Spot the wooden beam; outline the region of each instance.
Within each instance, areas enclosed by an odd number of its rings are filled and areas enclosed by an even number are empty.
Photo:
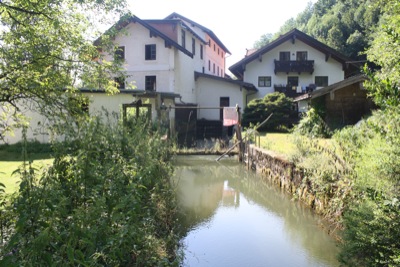
[[[327,62],[329,59],[331,55],[332,54],[328,53],[326,54],[325,55],[325,61]]]

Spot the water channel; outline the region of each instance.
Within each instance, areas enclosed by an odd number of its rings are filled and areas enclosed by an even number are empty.
[[[216,162],[216,156],[177,156],[174,181],[177,185],[178,197],[183,216],[180,220],[184,228],[184,236],[182,240],[185,256],[184,266],[192,267],[201,266],[257,267],[266,266],[338,266],[336,255],[338,251],[335,241],[319,226],[319,218],[313,215],[311,211],[296,201],[291,200],[288,194],[249,171],[234,158],[226,159]]]

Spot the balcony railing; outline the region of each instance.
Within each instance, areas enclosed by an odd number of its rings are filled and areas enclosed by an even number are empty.
[[[312,87],[307,86],[307,87],[292,86],[288,85],[277,85],[275,84],[274,86],[275,92],[279,92],[283,93],[288,97],[294,98],[303,94],[306,93],[312,92],[314,88]]]
[[[275,60],[275,74],[278,72],[283,72],[287,73],[294,72],[299,73],[306,72],[312,74],[314,71],[314,60],[293,61],[283,61]]]

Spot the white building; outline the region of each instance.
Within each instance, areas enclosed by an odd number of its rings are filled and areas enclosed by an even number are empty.
[[[80,90],[89,98],[89,114],[96,114],[104,109],[122,115],[126,109],[137,108],[139,104],[151,113],[151,118],[154,120],[160,117],[162,112],[167,110],[171,129],[178,127],[175,117],[181,118],[182,123],[187,123],[188,119],[195,120],[199,119],[214,120],[222,120],[220,107],[237,105],[242,108],[246,105],[247,95],[257,91],[254,85],[241,81],[233,80],[225,74],[225,58],[230,52],[214,33],[209,29],[195,22],[176,13],[173,13],[164,19],[156,20],[142,20],[135,16],[119,21],[113,28],[119,30],[112,41],[117,48],[114,54],[105,54],[105,60],[122,59],[127,79],[120,77],[113,77],[119,85],[120,93],[115,95],[107,95],[104,90],[96,88]],[[47,140],[46,136],[34,135],[32,130],[28,135],[30,139]],[[13,138],[8,137],[7,142],[13,143],[21,139],[18,134]],[[94,43],[101,48],[101,37]],[[183,107],[192,107],[192,110],[187,109]]]
[[[268,94],[275,92],[282,92],[292,98],[313,90],[317,90],[332,84],[342,81],[347,77],[357,72],[357,67],[345,56],[333,49],[302,32],[296,29],[294,29],[263,47],[257,50],[252,51],[241,60],[229,68],[232,73],[244,82],[254,84],[258,91],[257,93],[252,95],[250,100],[256,98],[261,98]],[[299,112],[304,111],[307,107],[307,101],[298,101]]]

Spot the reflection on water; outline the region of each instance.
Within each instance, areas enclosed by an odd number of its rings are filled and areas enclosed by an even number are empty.
[[[337,250],[334,240],[318,227],[318,221],[307,208],[304,208],[275,186],[263,181],[247,170],[233,159],[224,159],[219,162],[215,161],[216,157],[210,156],[177,157],[174,181],[178,186],[178,195],[182,214],[181,223],[183,227],[184,237],[182,241],[185,248],[185,266],[227,266],[232,267],[255,266],[339,266],[336,257]]]

